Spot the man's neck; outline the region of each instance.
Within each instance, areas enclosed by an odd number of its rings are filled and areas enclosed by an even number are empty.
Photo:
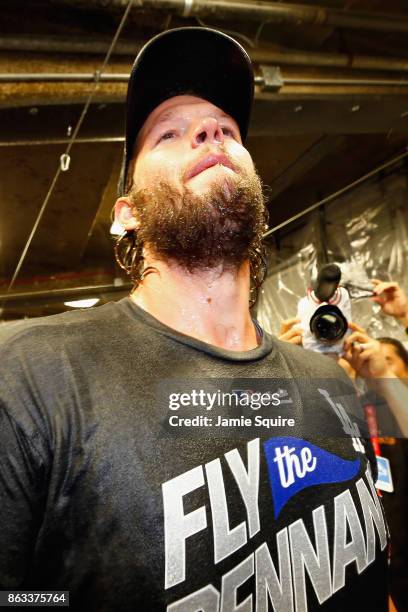
[[[225,270],[213,270],[202,272],[190,273],[174,264],[158,261],[145,262],[146,273],[141,283],[131,295],[131,299],[138,305],[161,322],[177,331],[212,345],[229,350],[244,351],[254,349],[258,344],[256,331],[249,312],[249,262],[244,262],[237,271]]]

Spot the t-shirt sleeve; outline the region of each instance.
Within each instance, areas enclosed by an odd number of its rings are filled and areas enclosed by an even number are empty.
[[[0,402],[0,589],[11,589],[23,586],[27,583],[30,565],[41,524],[46,498],[45,490],[46,470],[45,462],[34,443],[25,433],[20,425],[12,418],[4,405]]]

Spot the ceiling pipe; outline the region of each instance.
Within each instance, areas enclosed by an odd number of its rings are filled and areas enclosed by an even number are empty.
[[[318,86],[346,86],[357,87],[361,86],[366,87],[408,87],[408,80],[396,79],[377,79],[355,78],[340,78],[300,77],[282,77],[283,85],[292,85],[301,86],[305,85]],[[268,84],[261,83],[262,87]]]
[[[408,71],[408,59],[403,58],[370,56],[346,54],[320,53],[286,50],[277,50],[253,49],[249,51],[252,61],[256,63],[260,63],[280,65],[291,65],[313,67],[339,68],[365,70],[391,71],[404,72]]]
[[[62,72],[54,73],[39,73],[6,73],[0,74],[0,82],[14,83],[39,82],[92,82],[96,81],[101,82],[127,82],[129,78],[129,73],[107,73],[101,74],[97,72],[95,73],[66,73]]]
[[[282,65],[292,65],[314,67],[335,67],[351,69],[368,70],[395,71],[403,72],[408,70],[408,59],[396,57],[388,57],[312,52],[307,52],[287,49],[271,50],[263,48],[247,49],[254,63],[268,63]],[[110,40],[106,39],[81,40],[57,37],[44,37],[40,38],[26,37],[0,36],[0,51],[4,51],[89,54],[103,55],[109,47]],[[143,46],[143,42],[138,43],[125,41],[119,41],[115,47],[113,54],[117,55],[134,57]]]
[[[177,14],[182,17],[189,18],[200,17],[198,18],[214,17],[222,19],[236,19],[246,21],[257,21],[298,26],[310,25],[374,31],[408,33],[408,20],[406,15],[369,12],[359,12],[308,5],[260,1],[255,2],[247,0],[139,0],[133,4],[136,11],[142,8],[157,9]],[[53,0],[53,4],[67,4],[71,6],[98,7],[106,9],[108,7],[123,8],[128,4],[128,0]]]
[[[33,140],[4,141],[0,140],[0,148],[23,146],[23,147],[30,146],[43,146],[56,145],[69,144],[70,140],[69,138],[56,138],[54,139]],[[117,137],[101,137],[77,138],[75,141],[76,144],[117,143],[123,143],[125,139],[122,135]]]
[[[381,79],[353,78],[297,77],[287,77],[280,74],[279,68],[260,66],[265,76],[255,76],[254,82],[262,88],[278,90],[284,85],[332,86],[371,87],[408,87],[408,80],[400,79]],[[89,73],[5,73],[0,75],[0,83],[5,82],[21,83],[30,82],[87,82],[96,80],[95,74]],[[107,73],[96,76],[98,80],[104,82],[128,82],[129,74],[119,74]],[[267,74],[273,72],[274,75],[273,82],[268,82]],[[275,76],[280,75],[276,83]]]

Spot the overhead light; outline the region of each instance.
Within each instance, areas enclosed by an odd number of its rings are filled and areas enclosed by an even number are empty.
[[[91,299],[87,299],[70,301],[64,302],[64,305],[74,308],[88,308],[92,307],[97,304],[100,300],[99,298],[93,298]]]

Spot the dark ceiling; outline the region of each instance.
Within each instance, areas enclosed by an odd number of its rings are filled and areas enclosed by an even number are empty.
[[[95,71],[99,70],[128,3],[123,0],[0,0],[0,306],[4,320],[60,311],[69,295],[98,296],[103,301],[125,294],[128,283],[113,262],[110,212],[114,202],[121,159],[126,79],[136,52],[149,37],[167,28],[197,24],[215,26],[238,37],[254,60],[257,77],[255,106],[248,144],[264,182],[270,186],[270,226],[275,226],[406,150],[408,130],[408,5],[402,0],[389,0],[385,6],[381,1],[325,0],[318,11],[312,2],[302,4],[217,0],[135,1],[73,145],[69,170],[60,173],[37,226],[38,217],[71,136],[94,85]],[[268,81],[268,68],[277,67]]]

